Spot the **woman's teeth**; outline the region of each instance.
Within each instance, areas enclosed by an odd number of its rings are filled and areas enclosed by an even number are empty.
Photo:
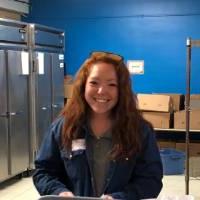
[[[103,103],[105,103],[109,100],[105,99],[100,99],[96,98],[95,100],[98,102]]]

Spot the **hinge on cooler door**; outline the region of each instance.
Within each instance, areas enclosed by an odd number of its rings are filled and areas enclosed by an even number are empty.
[[[33,69],[32,67],[32,72],[36,72],[37,71],[36,67],[36,63],[33,59],[32,63]]]

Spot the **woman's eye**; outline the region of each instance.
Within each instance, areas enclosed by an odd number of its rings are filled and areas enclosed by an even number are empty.
[[[90,81],[89,83],[92,85],[96,85],[99,84],[95,81]]]
[[[113,87],[117,87],[117,84],[115,83],[110,83],[109,86]]]

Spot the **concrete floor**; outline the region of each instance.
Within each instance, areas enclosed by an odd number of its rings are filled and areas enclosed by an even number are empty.
[[[160,194],[160,196],[163,195],[183,195],[185,194],[185,176],[181,175],[171,175],[169,176],[164,176],[163,183],[163,188]],[[195,198],[195,200],[200,200],[200,177],[196,178],[194,178],[190,177],[189,186],[189,194],[193,195]]]
[[[18,179],[13,179],[5,182],[2,184],[0,184],[0,200],[36,200],[40,197],[33,185],[31,177],[26,178]],[[180,197],[180,196],[185,194],[185,178],[183,175],[177,176],[164,176],[163,183],[164,185],[159,197],[160,200],[184,200],[183,195],[181,198],[170,198],[174,195],[178,195]],[[198,178],[190,178],[190,194],[194,196],[196,200],[200,200],[200,177]],[[160,198],[164,196],[165,196],[165,198]],[[167,199],[166,197],[167,195],[168,197]]]

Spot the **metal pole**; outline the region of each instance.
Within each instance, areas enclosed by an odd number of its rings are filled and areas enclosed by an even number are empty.
[[[186,195],[189,194],[189,143],[190,143],[189,139],[190,121],[190,86],[191,68],[191,39],[189,38],[187,38],[186,46],[187,48],[187,58],[186,75],[186,102],[185,106],[186,116],[186,130],[185,141],[186,159],[186,164],[185,181],[185,187],[186,185],[185,191]]]
[[[33,51],[34,47],[34,25],[30,24],[29,24],[27,28],[28,28],[28,42],[29,60],[30,71],[29,82],[29,100],[30,118],[30,141],[30,157],[29,164],[30,169],[34,169],[34,162],[36,155],[37,147],[36,120],[36,99],[35,80],[35,72],[36,74],[34,67],[34,55]]]

